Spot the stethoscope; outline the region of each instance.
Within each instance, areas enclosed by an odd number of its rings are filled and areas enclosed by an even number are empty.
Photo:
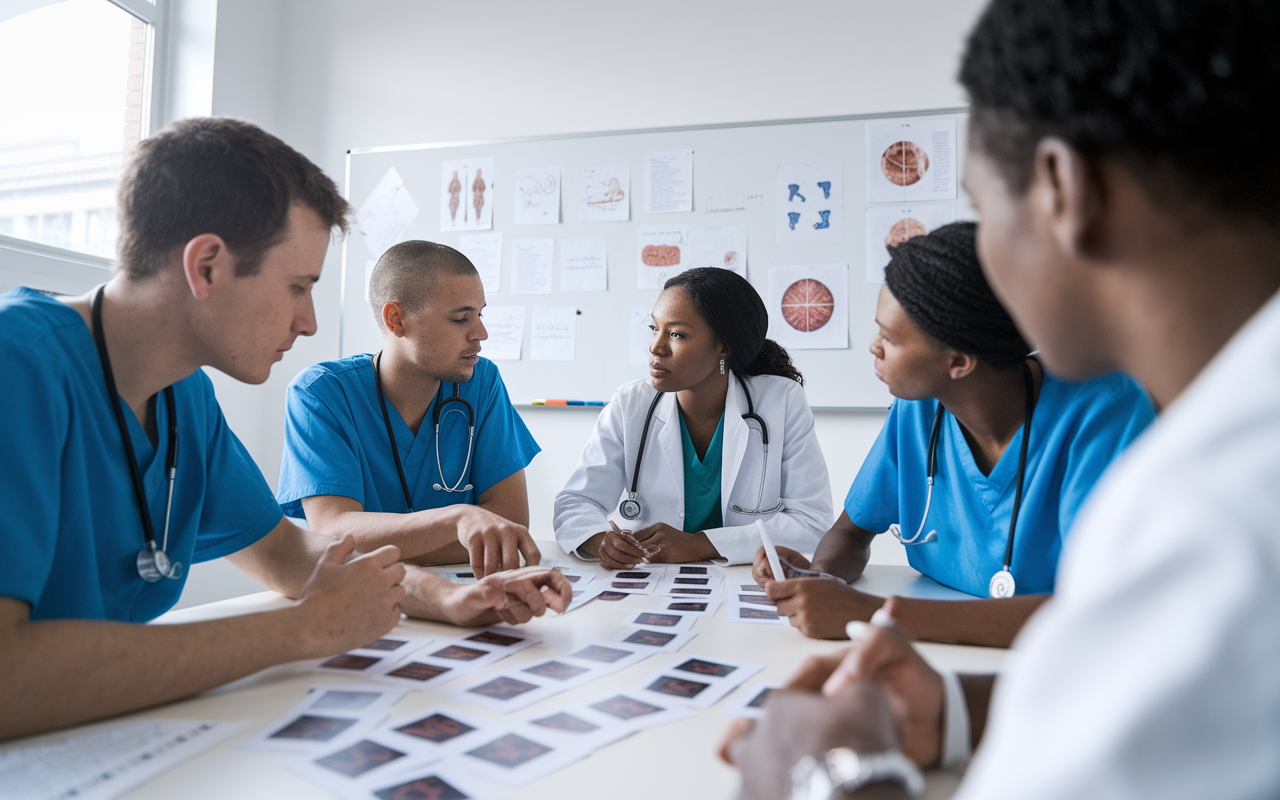
[[[1026,390],[1026,407],[1017,472],[1015,496],[1002,568],[991,579],[989,585],[989,596],[993,598],[1004,598],[1014,596],[1016,585],[1011,569],[1011,564],[1016,526],[1021,504],[1031,423],[1036,402],[1032,372],[1024,361],[1022,366]],[[919,528],[912,538],[903,538],[896,525],[890,529],[903,545],[911,545],[928,543],[936,540],[936,530],[931,530],[924,539],[920,539],[927,521],[937,467],[937,451],[945,408],[939,403],[931,429],[926,465],[928,488],[925,511]]]
[[[141,515],[146,545],[136,556],[136,567],[141,577],[148,582],[155,582],[163,578],[178,580],[183,575],[183,563],[171,562],[166,552],[176,473],[178,439],[175,398],[172,386],[166,387],[164,392],[168,416],[168,431],[169,435],[165,466],[168,483],[163,542],[157,545],[142,478],[116,386],[103,332],[101,304],[105,288],[104,284],[97,289],[91,303],[92,329],[104,374],[108,396],[121,434],[129,467],[136,501]]]
[[[776,505],[768,509],[761,509],[768,460],[769,438],[767,424],[754,410],[752,398],[744,379],[735,372],[734,374],[742,388],[747,400],[748,412],[742,415],[742,419],[747,423],[749,430],[755,430],[750,423],[756,423],[762,440],[764,460],[762,464],[756,505],[755,509],[747,510],[735,504],[731,507],[734,512],[752,515],[761,515],[773,513],[783,508],[783,503],[780,498]],[[626,499],[621,502],[618,509],[621,516],[628,520],[636,520],[643,510],[637,492],[641,465],[649,428],[655,411],[664,393],[658,392],[652,402],[646,415],[635,463],[632,483]]]
[[[451,397],[440,397],[443,385],[438,392],[432,415],[435,438],[435,448],[438,473],[442,482],[433,484],[433,490],[449,493],[464,491],[470,491],[473,487],[471,483],[462,484],[466,478],[473,453],[475,416],[473,406],[465,399],[460,397],[458,384],[454,382]],[[463,405],[468,422],[468,446],[466,460],[462,471],[457,481],[451,487],[444,478],[440,450],[440,421],[447,405],[452,402],[457,402]],[[398,448],[389,416],[383,391],[380,370],[381,351],[374,357],[375,384],[383,418],[391,445],[392,452],[409,513],[414,511],[411,495],[398,452]],[[460,409],[451,409],[457,413],[465,413]]]

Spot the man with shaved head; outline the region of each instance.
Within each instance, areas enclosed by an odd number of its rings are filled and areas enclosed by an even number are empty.
[[[351,531],[361,549],[395,543],[406,560],[423,565],[470,561],[477,579],[520,567],[520,563],[537,564],[541,556],[528,531],[528,508],[524,469],[540,449],[511,404],[496,366],[478,355],[487,333],[480,316],[486,300],[478,273],[467,257],[450,247],[425,241],[407,241],[391,247],[378,261],[370,279],[370,301],[383,338],[382,351],[314,365],[297,376],[289,388],[285,449],[277,497],[288,515],[306,518],[312,529]]]

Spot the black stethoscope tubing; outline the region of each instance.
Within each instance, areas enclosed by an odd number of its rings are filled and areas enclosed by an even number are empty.
[[[637,519],[641,512],[641,505],[638,499],[638,484],[643,455],[651,422],[656,409],[665,393],[658,392],[651,403],[647,412],[637,453],[630,490],[626,499],[621,502],[618,509],[621,516],[629,520]],[[767,466],[769,440],[768,427],[762,417],[754,412],[753,400],[746,383],[742,376],[735,372],[734,374],[742,388],[748,404],[748,412],[742,415],[743,421],[754,421],[759,425],[764,451],[764,456],[766,464],[762,465],[762,474],[760,488],[761,497],[763,492],[763,471]],[[761,511],[759,497],[755,511],[747,511],[735,505],[734,510],[741,513],[754,514],[770,513],[783,507],[781,502],[771,509]]]
[[[443,383],[438,391],[432,414],[432,422],[436,440],[437,466],[442,484],[434,484],[434,489],[447,492],[467,491],[473,488],[471,483],[461,487],[468,470],[474,444],[474,426],[475,418],[473,406],[464,398],[460,396],[459,384],[453,383],[452,395],[446,398],[442,397]],[[469,435],[467,462],[458,481],[451,487],[445,483],[439,450],[439,425],[443,410],[449,402],[461,402],[465,409],[468,421]],[[408,486],[389,415],[382,386],[380,371],[381,350],[373,359],[376,391],[408,512],[413,514],[414,508],[410,491]]]
[[[157,543],[148,508],[144,484],[114,378],[103,331],[102,316],[102,301],[105,285],[98,287],[91,302],[92,331],[104,375],[108,397],[122,438],[136,501],[141,517],[146,547],[137,555],[137,566],[140,576],[148,582],[154,582],[162,578],[176,579],[182,576],[183,566],[180,562],[170,562],[166,552],[175,481],[178,446],[178,431],[175,396],[172,386],[166,387],[164,393],[168,417],[168,442],[165,464],[168,485],[163,544]]]

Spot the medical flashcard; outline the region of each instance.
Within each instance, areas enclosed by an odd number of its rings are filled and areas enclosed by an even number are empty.
[[[956,152],[957,132],[956,117],[938,116],[867,121],[865,129],[865,152],[866,200],[870,203],[898,203],[957,199]]]
[[[442,161],[441,200],[441,231],[492,230],[493,184],[493,158],[475,158]]]
[[[695,620],[695,616],[672,612],[663,612],[645,611],[626,618],[626,624],[671,631],[685,631],[691,629]]]
[[[689,229],[689,243],[687,253],[683,261],[684,268],[707,267],[717,267],[727,269],[745,277],[747,273],[747,227],[738,225],[709,227],[693,226]]]
[[[522,305],[496,305],[490,304],[483,311],[481,315],[489,337],[481,343],[481,355],[491,360],[521,360],[525,325],[526,307]],[[473,572],[470,580],[475,581]]]
[[[409,226],[419,214],[419,210],[397,170],[393,167],[388,169],[358,211],[356,226],[362,236],[371,255],[376,259],[387,249],[400,241]]]
[[[547,224],[558,224],[560,220],[561,180],[561,166],[551,166],[518,168],[516,172],[515,214],[514,219],[516,225]]]
[[[582,173],[582,185],[579,218],[582,222],[623,221],[630,220],[630,168],[628,164],[608,166],[584,167]]]
[[[728,613],[729,622],[739,622],[759,624],[789,625],[788,620],[784,617],[780,616],[773,601],[763,594],[743,594],[731,593],[729,596]]]
[[[651,308],[647,306],[631,306],[629,337],[629,362],[634,365],[647,365],[649,357],[649,349],[654,333],[650,327],[652,325]]]
[[[356,674],[367,674],[376,667],[401,660],[410,654],[434,641],[429,637],[388,637],[322,661],[317,666],[317,670]]]
[[[776,240],[779,244],[809,242],[838,242],[842,240],[843,224],[843,191],[842,166],[836,162],[832,164],[782,165],[777,170],[775,213]]]
[[[462,641],[487,647],[502,652],[506,656],[537,644],[542,641],[532,636],[527,631],[504,625],[497,625],[462,638]]]
[[[323,787],[342,794],[358,791],[362,786],[385,781],[407,770],[422,768],[440,760],[441,753],[412,749],[389,739],[385,733],[374,731],[358,736],[341,738],[330,750],[300,759],[290,764],[290,769],[298,775]]]
[[[955,203],[940,203],[868,207],[866,213],[866,279],[868,283],[884,283],[884,270],[889,262],[892,248],[916,236],[924,235],[939,227],[957,219],[957,208]]]
[[[718,610],[723,599],[723,592],[708,600],[695,600],[668,598],[667,604],[663,607],[663,611],[672,611],[695,616],[713,616]]]
[[[360,793],[347,795],[358,800],[390,800],[394,798],[438,798],[442,800],[501,800],[502,795],[477,782],[470,776],[450,766],[435,764],[420,768],[416,768],[386,781],[362,784]]]
[[[532,310],[531,339],[531,359],[537,361],[573,361],[575,357],[577,316],[578,312],[574,306],[534,306]]]
[[[668,667],[658,671],[636,687],[642,698],[657,695],[672,701],[699,708],[709,707],[762,669],[762,665],[702,656],[687,657],[682,655]]]
[[[688,247],[689,225],[640,225],[638,235],[637,289],[662,289],[666,280],[678,274],[688,267],[683,258]]]
[[[657,585],[657,579],[642,580],[630,579],[619,579],[615,574],[601,584],[609,590],[621,593],[648,595],[653,594]]]
[[[639,692],[630,691],[609,693],[593,700],[589,700],[580,707],[584,714],[600,714],[609,719],[621,722],[633,731],[644,730],[679,721],[692,716],[693,712],[682,703],[672,702],[658,696],[642,699]],[[565,709],[577,714],[577,708]]]
[[[514,239],[511,244],[512,284],[512,292],[518,294],[549,294],[552,290],[553,258],[555,240],[551,238],[539,239]]]
[[[519,787],[557,771],[579,760],[590,752],[589,746],[564,743],[558,737],[554,740],[540,731],[522,725],[519,730],[511,730],[492,740],[462,753],[453,763],[483,778],[495,781],[511,787]]]
[[[560,239],[560,292],[602,292],[607,290],[607,240],[603,237]]]
[[[781,266],[771,267],[769,271],[769,337],[788,349],[845,349],[849,347],[849,293],[847,264]]]
[[[644,156],[644,210],[646,214],[672,212],[688,212],[693,210],[693,149],[665,151],[646,152]]]
[[[333,742],[344,736],[356,736],[369,731],[384,718],[390,707],[404,695],[405,689],[376,687],[370,684],[363,685],[313,686],[303,700],[257,733],[239,743],[239,748],[308,754],[327,751]]]
[[[758,718],[764,716],[764,705],[769,695],[774,690],[782,687],[778,683],[765,683],[747,689],[737,694],[734,699],[721,710],[722,714],[735,717]]]
[[[673,652],[680,650],[698,634],[688,631],[683,632],[666,630],[657,630],[652,628],[635,626],[625,629],[612,640],[618,644],[640,648],[651,648],[656,651]]]
[[[595,751],[634,732],[620,720],[591,710],[575,707],[570,710],[563,710],[535,712],[521,721],[521,725],[527,726],[545,741],[551,743],[558,742],[570,747],[582,747]]]
[[[459,238],[458,250],[470,260],[480,274],[482,285],[486,293],[495,293],[501,290],[502,233],[486,233],[484,234],[462,234]]]
[[[219,744],[242,729],[243,723],[207,720],[175,719],[124,719],[78,727],[9,743],[0,749],[0,786],[7,798],[83,798],[87,800],[107,800],[121,795],[155,778]]]

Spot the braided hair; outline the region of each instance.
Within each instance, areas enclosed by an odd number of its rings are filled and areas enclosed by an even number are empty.
[[[787,351],[773,340],[767,339],[768,313],[763,301],[751,283],[741,276],[729,270],[715,267],[704,267],[687,270],[665,282],[664,289],[679,288],[690,298],[710,327],[719,342],[728,349],[727,366],[742,376],[775,375],[792,379],[803,385],[803,377],[793,364]]]
[[[891,260],[885,271],[886,285],[908,316],[921,330],[950,349],[970,355],[998,369],[1011,368],[1021,364],[1031,349],[993,293],[983,274],[976,250],[975,238],[976,224],[972,222],[957,222],[940,227],[928,234],[911,238],[891,249]]]

